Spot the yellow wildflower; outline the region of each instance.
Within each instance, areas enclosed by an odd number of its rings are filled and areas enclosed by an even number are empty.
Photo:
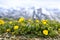
[[[44,24],[47,24],[47,20],[42,20],[43,25]]]
[[[18,22],[23,22],[24,21],[24,17],[21,17]]]
[[[28,22],[32,23],[33,22],[30,18],[28,21]]]
[[[43,34],[45,35],[48,35],[48,30],[43,30]]]
[[[31,22],[33,20],[30,19],[27,21]]]
[[[43,24],[47,24],[47,22],[43,22]]]
[[[10,21],[9,24],[12,24],[12,21]]]
[[[36,20],[37,23],[39,23],[39,20]]]
[[[0,25],[3,24],[4,24],[4,22],[1,18],[0,20]]]
[[[60,27],[58,30],[60,31]]]
[[[10,32],[10,29],[5,30],[8,32]]]
[[[14,30],[18,29],[20,27],[18,26],[14,26]]]

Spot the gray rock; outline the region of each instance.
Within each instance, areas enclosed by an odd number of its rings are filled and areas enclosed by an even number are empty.
[[[0,19],[1,17],[4,18],[15,18],[16,19],[23,16],[24,18],[29,19],[27,18],[38,19],[46,19],[55,20],[59,21],[60,19],[60,10],[58,9],[54,9],[42,8],[37,9],[33,8],[34,9],[28,8],[27,10],[24,8],[19,9],[21,10],[10,9],[6,9],[0,8]]]

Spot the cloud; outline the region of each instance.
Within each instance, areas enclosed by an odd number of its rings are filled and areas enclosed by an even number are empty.
[[[43,7],[56,7],[60,8],[59,3],[60,5],[60,1],[59,0],[55,1],[57,0],[0,0],[0,5],[1,5],[7,8],[8,7],[9,8],[13,7],[11,8],[22,7],[30,7],[35,6],[36,8]]]

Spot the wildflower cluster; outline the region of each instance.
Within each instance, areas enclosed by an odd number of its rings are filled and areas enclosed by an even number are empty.
[[[52,37],[56,36],[60,34],[60,23],[56,21],[52,20],[41,20],[35,19],[37,20],[29,19],[25,19],[24,17],[20,17],[22,18],[19,18],[19,20],[15,20],[5,21],[1,19],[0,20],[0,34],[5,33],[6,33],[6,32],[11,34],[12,35],[23,35],[27,36],[25,35],[35,36],[40,37],[38,36],[42,37],[40,36],[46,37],[46,36],[50,37],[48,36]]]

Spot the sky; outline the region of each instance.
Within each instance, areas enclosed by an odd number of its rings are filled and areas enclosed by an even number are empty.
[[[8,8],[12,8],[21,7],[25,7],[26,8],[35,6],[33,7],[37,8],[41,7],[46,8],[60,8],[60,0],[0,0],[0,7]]]

